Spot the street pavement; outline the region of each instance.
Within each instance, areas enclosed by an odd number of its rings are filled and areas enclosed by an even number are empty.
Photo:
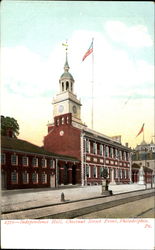
[[[61,187],[58,189],[53,189],[47,188],[43,189],[11,190],[2,190],[2,200],[1,204],[2,210],[1,208],[2,213],[7,212],[21,210],[29,208],[35,208],[47,205],[53,205],[62,204],[61,198],[61,194],[64,193],[66,203],[67,202],[72,202],[80,200],[90,199],[92,198],[103,197],[103,195],[101,195],[102,191],[102,187],[100,186],[86,186],[82,187],[80,186],[78,187],[67,188],[65,187]],[[112,190],[113,194],[121,194],[130,192],[134,191],[143,190],[150,187],[149,185],[146,187],[145,185],[131,184],[129,185],[126,184],[122,185],[110,185],[108,190]]]
[[[103,196],[98,197],[91,199],[85,199],[77,201],[68,202],[64,202],[53,205],[43,206],[39,208],[35,208],[23,211],[14,212],[10,213],[2,214],[2,219],[27,219],[48,218],[56,218],[61,219],[74,218],[78,216],[91,213],[95,211],[100,211],[100,210],[109,208],[113,207],[130,202],[134,201],[138,199],[143,199],[147,197],[153,196],[154,190],[152,189],[147,189],[145,190],[139,190],[139,191],[120,194],[105,197]]]
[[[67,201],[73,201],[92,198],[101,196],[102,191],[102,187],[100,186],[87,186],[81,187],[83,186],[75,187],[71,188],[71,187],[67,188],[63,186],[58,189],[52,189],[48,188],[40,189],[31,189],[9,190],[2,190],[2,200],[1,204],[2,208],[2,212],[7,212],[16,210],[20,210],[33,207],[37,207],[45,205],[54,204],[60,204],[61,202],[61,194],[64,193],[65,199]],[[144,185],[130,184],[126,184],[122,185],[110,185],[108,190],[112,190],[113,194],[119,194],[134,191],[140,190],[144,190],[147,186]],[[150,188],[150,186],[147,187],[148,188]]]

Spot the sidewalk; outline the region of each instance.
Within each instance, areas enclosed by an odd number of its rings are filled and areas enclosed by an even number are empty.
[[[139,200],[149,197],[153,197],[154,190],[152,189],[146,189],[148,190],[143,190],[139,191],[120,194],[105,197],[101,196],[97,198],[91,199],[86,199],[78,201],[66,202],[41,207],[32,209],[14,212],[10,213],[2,214],[2,219],[8,220],[15,219],[42,219],[40,218],[49,219],[69,219],[74,218],[94,212],[119,206],[127,203],[127,204],[138,199]],[[132,210],[134,210],[134,207],[132,207]],[[129,210],[131,209],[130,207]]]
[[[50,188],[45,189],[33,190],[35,189],[23,190],[6,190],[2,191],[2,212],[6,212],[20,210],[28,208],[37,207],[47,205],[57,204],[61,204],[61,196],[62,192],[64,193],[66,202],[67,201],[74,201],[81,200],[98,197],[103,197],[103,195],[101,195],[101,191],[102,187],[100,186],[87,186],[83,187],[65,188],[54,190],[56,189],[48,189]],[[133,191],[143,190],[146,189],[145,185],[130,184],[130,185],[125,184],[123,185],[117,185],[109,186],[109,190],[113,190],[113,194],[121,194]],[[148,188],[150,188],[149,185]]]

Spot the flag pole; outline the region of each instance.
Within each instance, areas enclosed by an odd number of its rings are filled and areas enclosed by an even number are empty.
[[[94,119],[94,49],[93,47],[92,58],[92,115],[91,119],[92,117],[91,124],[92,129],[93,129],[94,121],[93,117]],[[94,40],[94,39],[93,37],[92,40],[92,44]]]
[[[144,128],[143,130],[143,143],[144,141]]]

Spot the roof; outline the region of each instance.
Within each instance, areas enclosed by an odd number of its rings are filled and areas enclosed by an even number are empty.
[[[125,150],[132,151],[131,148],[129,148],[123,145],[119,142],[111,137],[105,135],[101,133],[87,127],[85,128],[83,128],[84,133],[91,138],[96,139],[94,140],[99,140],[100,142],[100,140],[104,141],[107,145],[117,146],[117,147]]]
[[[13,138],[5,136],[1,136],[1,148],[4,149],[17,151],[31,153],[39,154],[43,155],[47,155],[52,157],[53,156],[61,159],[68,160],[77,161],[77,159],[73,157],[62,155],[57,154],[47,151],[42,147],[40,147],[24,140],[19,139],[15,138]]]
[[[134,154],[132,156],[132,160],[135,161],[139,161],[142,160],[140,161],[145,160],[155,160],[155,152],[149,151],[147,152],[134,152]]]
[[[64,72],[61,76],[60,79],[66,78],[74,80],[73,76],[68,72]]]

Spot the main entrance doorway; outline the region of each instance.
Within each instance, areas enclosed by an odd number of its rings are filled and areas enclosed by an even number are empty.
[[[73,166],[72,169],[72,184],[75,185],[76,183],[76,166]]]

